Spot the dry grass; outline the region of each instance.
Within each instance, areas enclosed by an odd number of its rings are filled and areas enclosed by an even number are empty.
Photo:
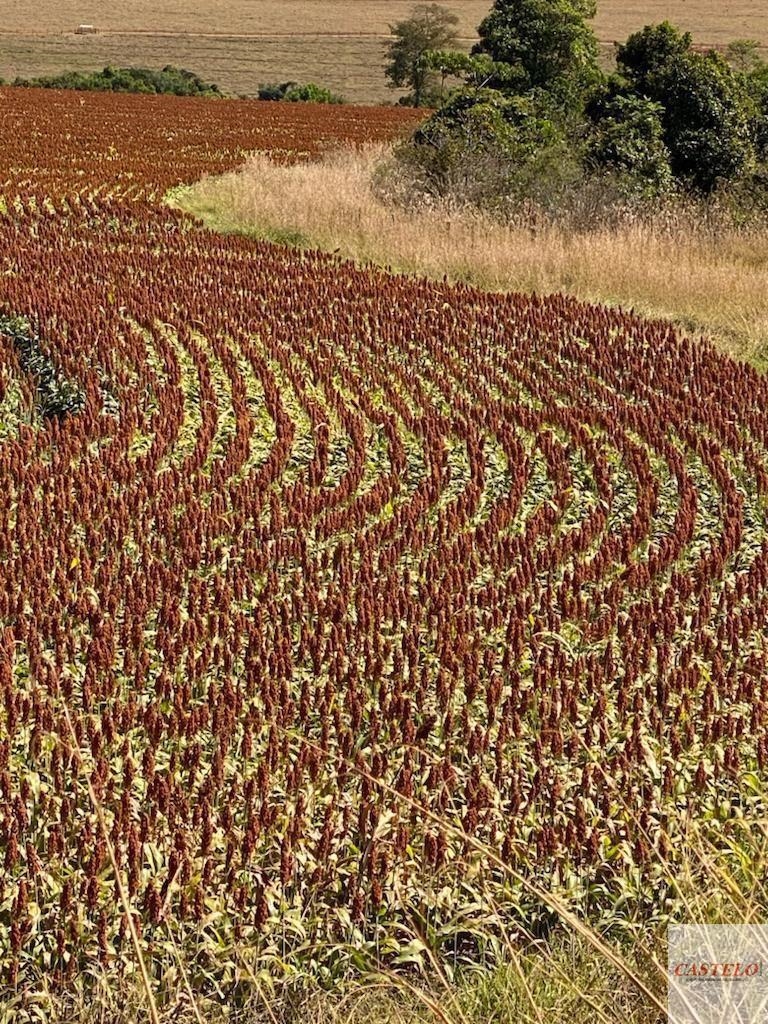
[[[278,991],[254,993],[229,1002],[193,995],[194,1002],[179,989],[169,990],[160,1016],[162,1024],[330,1024],[540,1024],[660,1024],[661,1014],[644,1000],[625,976],[598,957],[580,939],[561,937],[553,948],[521,954],[516,960],[493,970],[476,970],[454,983],[431,979],[374,975],[327,990],[307,982]],[[52,1000],[26,1004],[45,1008],[49,1024],[143,1024],[148,1021],[142,991],[135,981],[102,978],[95,997],[75,996],[63,1001]]]
[[[189,67],[231,92],[254,94],[260,82],[290,79],[319,81],[357,102],[390,101],[398,95],[387,89],[382,69],[382,52],[389,24],[408,16],[412,0],[239,0],[219,0],[205,4],[175,5],[136,0],[129,4],[105,5],[95,0],[42,0],[35,4],[6,5],[0,37],[0,76],[10,79],[58,72],[69,69],[92,69],[109,63],[160,66],[171,63]],[[595,29],[608,54],[612,43],[645,24],[667,18],[694,32],[697,42],[720,46],[735,38],[756,38],[768,46],[768,7],[754,0],[735,0],[727,5],[710,0],[599,0]],[[459,31],[465,46],[474,38],[477,25],[491,7],[491,0],[444,0],[444,4],[460,16]],[[94,36],[73,34],[80,23],[92,23],[100,32]]]
[[[377,198],[371,184],[372,172],[384,155],[380,148],[358,153],[343,151],[330,154],[322,164],[279,168],[262,155],[255,155],[241,172],[204,181],[184,192],[180,200],[185,208],[218,229],[248,232],[331,251],[360,262],[370,262],[411,273],[466,282],[486,289],[549,293],[563,291],[589,301],[606,303],[673,320],[688,332],[707,334],[733,356],[761,361],[768,353],[768,238],[764,232],[748,234],[699,226],[689,215],[668,221],[576,232],[557,227],[506,227],[473,212],[436,209],[410,213],[387,206]]]

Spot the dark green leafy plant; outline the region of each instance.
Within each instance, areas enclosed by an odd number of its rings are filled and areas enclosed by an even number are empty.
[[[480,41],[470,55],[440,51],[427,52],[422,61],[445,81],[449,76],[463,80],[463,87],[453,93],[446,104],[413,137],[412,145],[404,147],[400,157],[418,171],[418,187],[443,195],[452,194],[462,201],[491,205],[505,204],[509,200],[549,198],[580,174],[578,153],[583,133],[583,109],[590,89],[603,80],[597,64],[597,42],[585,19],[594,15],[594,3],[590,0],[499,0],[479,28]]]
[[[661,105],[645,98],[630,94],[613,96],[601,105],[598,122],[588,144],[586,160],[590,168],[608,170],[617,174],[629,193],[651,197],[670,191],[673,186],[673,177],[670,165],[670,154],[664,140],[663,111]]]
[[[489,55],[495,61],[513,66],[519,76],[514,91],[545,90],[556,95],[570,106],[578,106],[585,93],[603,78],[598,63],[599,48],[595,34],[587,22],[596,14],[595,0],[496,0],[492,10],[478,28],[479,40],[472,53]]]
[[[624,44],[618,47],[616,56],[618,68],[636,91],[647,96],[657,96],[664,88],[664,84],[670,64],[692,51],[692,37],[690,33],[683,33],[667,20],[659,24],[646,26],[641,30],[631,35]]]
[[[691,37],[665,22],[659,25],[650,26],[631,36],[617,51],[617,64],[627,81],[629,93],[659,103],[664,142],[669,150],[671,170],[675,176],[697,192],[710,193],[721,183],[735,179],[750,170],[755,158],[754,139],[750,127],[747,93],[737,75],[722,56],[713,51],[703,54],[693,51]]]
[[[18,78],[14,81],[15,86],[69,89],[84,91],[108,91],[126,93],[167,94],[220,98],[223,94],[217,85],[208,83],[189,70],[168,65],[160,70],[131,67],[117,68],[108,65],[102,71],[90,72],[69,71],[59,75],[39,77],[29,80]]]
[[[25,318],[4,315],[0,317],[0,332],[12,338],[23,372],[34,378],[36,385],[36,401],[38,414],[49,420],[54,419],[63,420],[66,416],[81,412],[85,403],[85,396],[77,383],[64,377],[44,351],[39,337]]]
[[[768,161],[768,63],[762,58],[759,44],[752,40],[737,40],[730,44],[725,53],[726,58],[738,77],[748,99],[748,112],[758,160]]]
[[[572,207],[568,189],[611,192],[607,208],[631,199],[631,206],[675,192],[702,197],[730,192],[729,202],[755,211],[764,209],[765,162],[768,158],[768,68],[753,41],[736,41],[725,54],[696,52],[691,36],[668,22],[644,27],[617,48],[617,72],[606,79],[596,64],[597,44],[587,19],[595,13],[593,0],[498,0],[479,28],[480,41],[470,55],[440,51],[427,52],[422,61],[442,78],[441,94],[449,77],[463,82],[440,111],[416,132],[410,145],[401,150],[401,161],[418,170],[414,188],[442,194],[458,192],[459,200],[499,206],[522,198],[550,211],[559,198]]]
[[[446,78],[455,78],[462,79],[465,86],[473,88],[492,88],[507,92],[514,92],[521,82],[520,71],[511,65],[495,61],[486,54],[476,54],[472,55],[454,51],[431,51],[424,55],[423,62],[431,69],[441,75],[440,96],[444,96]]]
[[[344,98],[328,89],[313,83],[302,84],[292,81],[288,81],[280,84],[268,83],[260,86],[257,95],[259,100],[340,104],[345,102]]]
[[[512,197],[520,198],[539,188],[542,181],[553,186],[553,178],[568,179],[577,171],[571,158],[567,141],[559,125],[540,111],[532,100],[525,97],[506,97],[494,89],[462,90],[417,130],[412,141],[401,149],[399,157],[417,172],[421,189],[435,195],[456,196],[479,205],[492,206]]]

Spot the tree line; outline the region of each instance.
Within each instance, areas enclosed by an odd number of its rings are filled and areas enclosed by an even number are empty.
[[[457,16],[435,3],[414,8],[412,17],[392,26],[393,40],[388,48],[386,73],[391,85],[411,90],[402,102],[438,108],[400,154],[418,174],[424,187],[437,192],[462,188],[473,198],[544,192],[552,196],[586,177],[600,176],[624,195],[645,198],[683,191],[707,196],[729,184],[753,202],[766,202],[768,175],[768,68],[755,41],[735,41],[723,52],[698,49],[691,35],[666,22],[641,29],[616,48],[614,69],[602,70],[599,44],[589,21],[596,15],[596,0],[497,0],[478,28],[478,41],[469,54],[455,50]]]

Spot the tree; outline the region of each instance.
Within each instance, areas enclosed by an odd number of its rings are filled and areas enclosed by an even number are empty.
[[[401,152],[418,169],[419,179],[428,189],[471,201],[490,202],[552,196],[578,174],[578,137],[583,135],[584,105],[591,88],[604,80],[597,63],[598,44],[585,19],[595,13],[595,0],[496,0],[494,8],[478,29],[480,41],[470,55],[443,53],[434,48],[426,52],[419,63],[442,74],[462,77],[465,85],[415,133],[410,149]]]
[[[754,130],[750,122],[750,99],[739,77],[722,56],[713,51],[703,54],[693,51],[690,34],[682,33],[666,22],[655,26],[649,26],[631,36],[617,51],[617,63],[630,88],[635,94],[660,104],[665,143],[670,153],[670,164],[674,175],[696,190],[709,194],[722,182],[735,179],[748,170],[755,157]]]
[[[639,96],[619,94],[608,98],[601,104],[596,127],[589,141],[586,157],[588,166],[608,170],[617,176],[626,192],[648,198],[670,190],[673,183],[668,150],[665,144],[662,119],[664,112],[660,104]]]
[[[748,169],[754,157],[754,152],[744,98],[730,68],[720,55],[711,52],[706,55],[691,53],[674,62],[665,96],[666,118],[666,141],[670,150],[672,167],[677,176],[688,180],[701,191],[710,192],[721,182],[736,178]]]
[[[675,61],[692,52],[692,38],[689,32],[683,33],[667,20],[659,24],[646,26],[641,30],[631,35],[624,44],[618,47],[616,57],[618,67],[637,92],[649,96],[664,90],[664,80],[668,78],[669,68]]]
[[[725,56],[727,61],[736,72],[747,75],[756,71],[763,65],[760,42],[752,39],[738,39],[729,43],[725,50]]]
[[[561,99],[577,105],[585,92],[601,80],[598,58],[599,49],[597,40],[587,20],[596,14],[596,0],[495,0],[494,7],[478,28],[480,40],[472,52],[489,55],[493,61],[510,65],[518,72],[516,90],[520,94],[533,90],[542,90],[558,95]]]
[[[455,27],[459,19],[455,14],[440,5],[434,3],[415,6],[409,18],[390,26],[390,31],[395,38],[387,47],[388,64],[384,70],[392,88],[409,88],[413,91],[407,99],[415,107],[421,106],[434,99],[435,72],[426,59],[428,52],[441,50],[455,44],[457,35]]]
[[[448,103],[417,130],[409,147],[402,147],[403,160],[416,168],[415,186],[493,204],[521,198],[552,208],[552,202],[591,181],[623,200],[647,199],[681,190],[707,195],[727,184],[736,204],[754,205],[752,195],[768,206],[763,194],[768,176],[768,68],[753,42],[736,42],[726,55],[695,50],[690,36],[668,22],[644,27],[617,49],[617,73],[605,77],[597,64],[598,44],[586,20],[595,14],[595,0],[497,0],[478,30],[480,39],[469,55],[428,50],[418,65],[463,81],[463,88],[453,91]]]
[[[737,75],[749,99],[749,117],[759,159],[768,161],[768,63],[762,57],[760,44],[754,40],[736,40],[728,45],[725,52],[726,59]]]
[[[510,65],[494,61],[486,54],[469,54],[453,51],[428,51],[423,60],[430,69],[438,72],[441,76],[440,95],[444,98],[446,77],[461,80],[465,91],[491,87],[507,95],[515,95],[520,79],[519,72]]]

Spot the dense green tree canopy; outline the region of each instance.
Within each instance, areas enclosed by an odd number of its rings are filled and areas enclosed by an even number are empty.
[[[417,162],[425,181],[431,170],[433,185],[485,175],[489,183],[484,195],[499,187],[510,197],[522,194],[521,180],[528,195],[549,195],[542,182],[534,181],[533,172],[550,175],[550,196],[560,188],[603,183],[619,197],[644,200],[664,193],[685,191],[705,196],[733,184],[755,209],[768,206],[768,65],[762,59],[757,44],[739,40],[723,54],[695,50],[691,36],[667,22],[644,27],[616,49],[616,72],[606,78],[598,66],[598,44],[588,21],[595,13],[595,0],[497,0],[479,27],[479,41],[470,55],[429,51],[421,63],[443,75],[461,78],[464,84],[414,137],[413,146],[424,150]]]
[[[587,162],[590,167],[607,169],[621,176],[635,194],[651,196],[669,189],[672,184],[672,176],[669,151],[664,141],[663,112],[661,105],[643,97],[619,94],[608,98],[601,104],[600,115],[596,120],[596,127],[590,138],[587,150]]]
[[[710,192],[721,182],[733,179],[749,168],[754,159],[754,133],[750,125],[748,95],[739,76],[723,57],[715,52],[699,53],[693,49],[691,36],[665,22],[633,34],[617,52],[618,68],[625,78],[630,92],[660,104],[665,144],[669,148],[671,168],[675,176],[700,191]]]
[[[690,33],[683,33],[666,20],[659,24],[646,26],[641,30],[631,35],[624,44],[617,48],[616,61],[620,71],[638,92],[650,95],[658,93],[660,76],[666,76],[674,61],[691,52],[692,40]]]
[[[518,73],[517,92],[535,89],[576,94],[600,79],[597,38],[587,22],[596,12],[595,0],[496,0],[492,10],[478,28],[480,39],[473,52],[488,54],[493,60],[511,65]]]

